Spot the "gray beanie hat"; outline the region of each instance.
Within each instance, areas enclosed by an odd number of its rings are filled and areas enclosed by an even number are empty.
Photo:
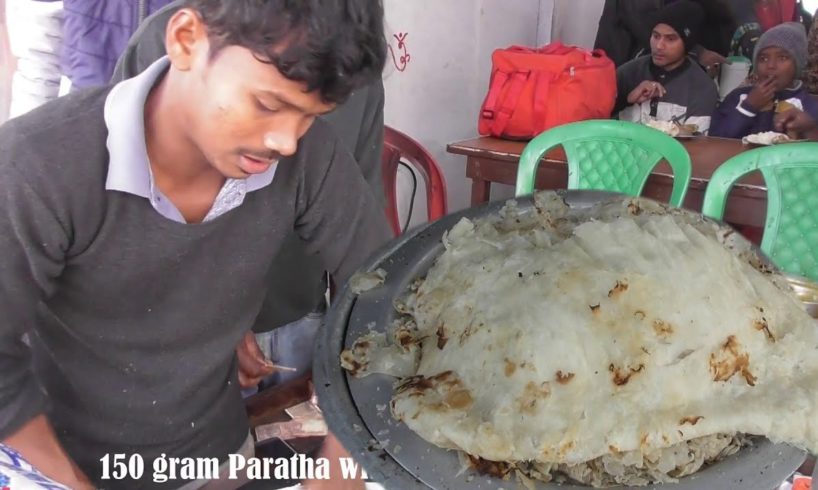
[[[757,65],[757,59],[761,51],[772,46],[783,49],[791,55],[796,65],[796,78],[800,76],[807,62],[807,37],[805,28],[801,23],[793,22],[787,22],[778,25],[768,30],[760,37],[755,46],[753,57],[753,63]]]

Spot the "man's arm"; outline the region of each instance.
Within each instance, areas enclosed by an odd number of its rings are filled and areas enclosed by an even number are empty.
[[[36,321],[37,304],[54,292],[55,281],[62,271],[69,240],[64,221],[57,217],[59,206],[51,195],[35,188],[18,169],[30,164],[31,158],[20,154],[16,148],[30,146],[30,142],[17,140],[27,131],[11,121],[0,129],[0,147],[4,150],[0,156],[0,275],[0,441],[16,450],[45,475],[72,488],[86,488],[87,481],[62,448],[45,416],[45,396],[32,372],[30,351],[23,336],[31,331]]]
[[[707,133],[711,126],[711,117],[717,107],[719,98],[717,89],[709,78],[697,77],[696,82],[701,84],[701,86],[693,86],[691,92],[694,94],[687,108],[687,123],[695,124],[700,132]]]
[[[95,488],[88,479],[76,465],[58,442],[52,426],[44,415],[37,415],[26,423],[16,432],[1,442],[14,449],[19,453],[31,464],[47,477],[74,490],[90,490]]]
[[[637,61],[633,60],[617,68],[616,72],[617,94],[616,102],[612,114],[613,117],[617,117],[620,112],[631,104],[628,100],[630,94],[642,80],[638,80],[637,73],[638,72]]]
[[[367,99],[357,143],[353,153],[360,167],[361,171],[373,194],[377,203],[381,208],[385,210],[385,195],[382,174],[382,157],[384,138],[384,88],[382,78],[368,86]]]
[[[618,67],[633,59],[640,50],[649,49],[649,42],[652,26],[648,25],[650,16],[662,6],[662,0],[606,0],[604,5],[594,46],[597,49],[603,49]]]
[[[746,97],[742,97],[743,94],[738,90],[734,90],[720,103],[712,115],[709,133],[710,136],[731,138],[741,138],[747,135],[756,119],[757,111],[746,103]]]
[[[304,149],[309,145],[326,145],[315,153],[308,151],[305,160],[315,164],[304,171],[303,196],[299,196],[295,229],[306,243],[309,251],[317,254],[331,274],[333,285],[343,286],[350,276],[373,253],[391,237],[391,232],[382,206],[374,196],[370,186],[356,169],[355,160],[332,133],[328,125],[319,124],[312,130],[316,132],[300,143]],[[329,459],[331,467],[330,475],[340,475],[339,458],[350,456],[331,433],[326,439],[320,455]],[[349,490],[365,488],[362,480],[342,480],[335,478],[327,481],[304,481],[305,489],[316,490],[327,488]]]
[[[375,250],[388,241],[391,235],[386,216],[360,172],[351,154],[346,151],[327,123],[318,120],[301,143],[304,161],[310,164],[304,166],[304,181],[296,212],[295,230],[306,243],[308,253],[315,254],[332,276],[337,286],[342,287],[350,276]]]

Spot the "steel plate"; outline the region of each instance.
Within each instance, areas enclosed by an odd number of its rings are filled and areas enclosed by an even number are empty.
[[[314,380],[320,404],[331,429],[375,481],[382,483],[388,489],[420,488],[449,489],[508,489],[521,487],[516,481],[505,481],[467,471],[459,475],[461,465],[455,452],[436,447],[423,440],[403,424],[392,419],[388,407],[394,379],[383,375],[371,375],[361,379],[349,377],[340,366],[339,357],[342,350],[350,346],[358,337],[371,331],[384,331],[396,317],[392,300],[403,294],[413,279],[423,276],[443,249],[441,235],[464,217],[475,218],[499,211],[504,202],[496,202],[455,213],[398,238],[378,252],[364,270],[384,269],[388,274],[384,285],[356,296],[346,287],[330,312],[315,348]],[[632,488],[666,490],[770,490],[775,488],[798,468],[805,458],[805,452],[787,445],[776,445],[759,437],[755,444],[720,462],[682,479],[678,483]],[[562,191],[563,199],[573,207],[586,207],[615,196],[609,193],[592,191]],[[543,490],[561,489],[568,490],[590,488],[586,486],[538,482],[537,488]],[[518,200],[518,209],[523,210],[534,208],[531,197]]]

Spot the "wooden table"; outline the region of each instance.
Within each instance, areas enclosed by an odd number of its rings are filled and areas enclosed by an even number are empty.
[[[472,180],[471,204],[476,205],[489,201],[491,182],[515,186],[518,161],[526,143],[482,137],[449,144],[446,149],[449,153],[467,156],[466,176]],[[692,178],[684,204],[685,208],[700,211],[706,186],[714,170],[729,158],[748,149],[738,140],[721,138],[701,137],[681,141],[691,156],[692,166]],[[766,215],[766,189],[761,173],[755,172],[740,180],[731,192],[724,220],[736,225],[763,228]],[[558,189],[567,187],[567,169],[566,158],[562,148],[556,148],[545,155],[538,169],[535,185],[537,189]],[[668,164],[662,162],[654,170],[649,178],[643,191],[643,195],[661,201],[669,201],[672,187],[672,173]]]

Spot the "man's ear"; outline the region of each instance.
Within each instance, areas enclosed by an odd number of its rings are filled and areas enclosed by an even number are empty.
[[[209,45],[206,27],[200,15],[194,9],[184,8],[173,14],[167,25],[165,43],[168,56],[172,65],[180,71],[189,71],[197,58],[208,55]]]

